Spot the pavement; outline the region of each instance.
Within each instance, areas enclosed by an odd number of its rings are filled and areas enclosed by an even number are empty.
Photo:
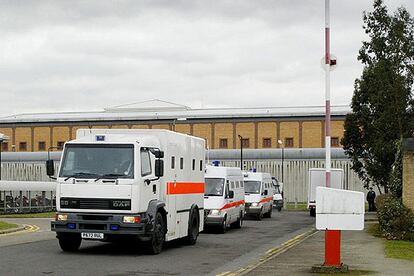
[[[341,258],[343,263],[349,266],[349,275],[414,275],[414,261],[386,258],[384,252],[384,240],[372,236],[365,231],[342,231],[341,236]],[[289,248],[284,252],[276,254],[240,273],[235,273],[235,275],[311,275],[311,266],[323,264],[324,258],[324,231],[318,231],[304,238],[302,242],[293,247]],[[366,228],[371,222],[369,219],[366,223]]]
[[[186,246],[180,241],[169,242],[161,254],[154,256],[146,254],[139,244],[124,244],[83,241],[79,252],[73,253],[66,253],[61,251],[54,233],[50,232],[49,219],[28,219],[22,220],[1,219],[12,223],[37,225],[39,230],[25,234],[21,232],[0,237],[0,275],[135,275],[216,275],[229,271],[233,271],[245,266],[260,258],[264,252],[278,247],[301,234],[307,232],[313,228],[314,220],[307,212],[274,212],[271,219],[266,218],[261,221],[251,219],[244,221],[242,229],[231,229],[224,234],[218,234],[214,232],[201,233],[195,246]]]

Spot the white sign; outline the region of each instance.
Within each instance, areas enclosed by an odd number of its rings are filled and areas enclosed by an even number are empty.
[[[364,228],[365,200],[364,193],[323,187],[317,187],[316,192],[316,228],[319,230],[363,230]]]

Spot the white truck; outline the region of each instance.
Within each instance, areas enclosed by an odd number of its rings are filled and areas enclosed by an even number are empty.
[[[266,173],[257,172],[253,171],[244,173],[245,202],[246,215],[250,215],[255,216],[259,221],[264,217],[270,218],[272,214],[273,206],[273,201],[274,189],[271,176],[270,174]]]
[[[272,183],[274,188],[273,203],[275,208],[280,212],[281,212],[284,203],[283,194],[283,183],[278,181],[275,177],[272,177]]]
[[[225,233],[228,227],[237,228],[241,228],[245,210],[245,196],[243,179],[243,175],[240,168],[230,167],[208,166],[206,168],[205,181],[204,206],[205,210],[205,227],[214,227],[218,229],[220,233]]]
[[[316,215],[316,187],[321,186],[326,187],[326,172],[324,168],[310,168],[308,178],[308,201],[307,206],[309,210],[310,216],[315,217]],[[331,169],[331,188],[340,189],[345,189],[344,184],[344,173],[343,169]]]
[[[165,130],[152,129],[148,130],[79,129],[76,139],[65,144],[57,178],[56,202],[57,211],[55,220],[51,224],[51,229],[56,232],[62,251],[75,251],[79,249],[82,239],[106,241],[116,241],[122,239],[137,240],[145,244],[150,253],[157,254],[161,252],[164,242],[184,237],[188,244],[195,244],[204,223],[204,177],[205,143],[202,139]],[[48,160],[46,165],[49,177],[54,175],[53,160]]]

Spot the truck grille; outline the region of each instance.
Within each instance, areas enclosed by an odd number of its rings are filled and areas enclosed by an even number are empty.
[[[61,208],[78,209],[89,209],[110,210],[131,210],[131,199],[99,199],[77,198],[60,198],[60,204]]]

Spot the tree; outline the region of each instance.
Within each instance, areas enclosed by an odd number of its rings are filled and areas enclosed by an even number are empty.
[[[352,112],[347,115],[344,123],[345,133],[342,142],[346,154],[352,159],[352,168],[364,182],[364,186],[376,185],[387,193],[389,189],[390,174],[396,158],[397,147],[399,139],[412,136],[414,127],[414,104],[412,90],[414,75],[414,20],[405,8],[401,7],[391,16],[382,0],[374,0],[373,12],[364,12],[363,19],[364,23],[363,27],[370,40],[363,42],[358,58],[364,66],[361,77],[355,80],[353,97],[351,104]]]

